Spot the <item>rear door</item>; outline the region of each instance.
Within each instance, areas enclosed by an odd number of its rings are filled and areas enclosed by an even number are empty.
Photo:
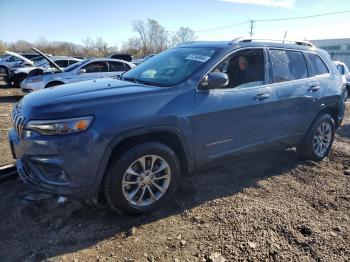
[[[120,75],[124,72],[127,71],[125,63],[117,61],[108,61],[109,67],[109,71],[108,73],[109,77],[112,77]]]
[[[294,50],[278,49],[269,49],[269,55],[271,70],[271,83],[270,85],[274,93],[275,99],[273,103],[274,113],[270,115],[269,121],[271,125],[268,130],[267,143],[282,146],[286,146],[293,145],[300,140],[306,125],[310,122],[310,118],[313,113],[313,107],[321,95],[321,91],[319,83],[316,79],[312,78],[312,72],[310,72],[308,65],[308,60],[303,52]]]
[[[63,69],[64,68],[68,67],[68,60],[62,59],[63,60],[58,60],[54,61],[59,67]]]

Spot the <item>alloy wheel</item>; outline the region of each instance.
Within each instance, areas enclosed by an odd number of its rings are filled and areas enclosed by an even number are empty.
[[[329,147],[331,142],[332,134],[332,128],[330,124],[326,122],[322,122],[316,130],[313,140],[313,148],[314,152],[318,157],[322,157],[325,154]]]
[[[124,197],[130,204],[138,206],[147,206],[152,204],[159,200],[165,193],[169,187],[171,178],[171,172],[168,162],[161,157],[156,155],[146,155],[139,158],[130,165],[126,170],[123,176],[122,185],[122,189]]]

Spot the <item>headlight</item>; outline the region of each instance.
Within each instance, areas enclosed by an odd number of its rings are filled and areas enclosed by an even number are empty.
[[[94,117],[90,116],[88,117],[72,118],[68,119],[52,120],[36,120],[30,121],[25,125],[25,130],[32,130],[44,135],[61,135],[70,134],[87,130],[92,122],[93,118]]]
[[[39,82],[43,81],[43,78],[32,78],[28,80],[28,81],[32,83]]]

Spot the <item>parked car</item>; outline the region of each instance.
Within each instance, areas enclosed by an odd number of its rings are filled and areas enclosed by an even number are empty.
[[[347,100],[349,96],[350,92],[350,73],[348,68],[346,64],[342,62],[338,61],[334,61],[335,64],[338,70],[342,76],[346,87],[344,94],[344,99]]]
[[[20,83],[34,70],[41,70],[41,74],[46,73],[55,72],[57,69],[50,64],[46,59],[41,56],[39,57],[38,58],[38,62],[31,66],[14,67],[9,70],[8,82],[13,82],[14,86],[19,87]],[[61,69],[63,69],[78,62],[82,61],[81,59],[73,58],[75,57],[61,56],[53,56],[49,58],[56,63]]]
[[[137,59],[133,59],[132,62],[133,64],[138,65],[147,60],[151,58],[157,54],[151,54],[149,55],[145,56],[147,57]]]
[[[113,54],[107,57],[110,58],[114,59],[123,60],[129,62],[131,62],[133,59],[131,54],[124,54],[121,53],[117,54]]]
[[[0,60],[3,60],[10,56],[10,55],[5,53],[5,54],[0,55]]]
[[[39,56],[39,54],[35,53],[20,53],[20,55],[25,57],[31,60],[32,60]]]
[[[13,52],[7,51],[6,52],[7,56],[6,56],[1,60],[0,61],[0,75],[1,75],[5,76],[6,79],[9,73],[9,69],[20,64],[24,64],[23,63],[30,65],[32,65],[35,63],[34,62],[27,58],[19,54]]]
[[[68,67],[61,71],[50,72],[28,77],[21,82],[22,91],[27,92],[31,92],[46,88],[64,84],[76,82],[93,79],[109,77],[113,77],[117,76],[130,69],[134,67],[133,64],[122,60],[101,58],[95,58],[93,59],[89,59],[83,60]]]
[[[183,181],[181,176],[199,167],[225,159],[275,148],[285,148],[296,147],[296,153],[302,158],[320,162],[330,152],[336,130],[341,124],[344,116],[343,85],[342,78],[327,53],[305,42],[279,42],[239,38],[232,41],[218,42],[201,42],[182,45],[165,51],[123,74],[121,80],[109,78],[64,85],[65,87],[45,90],[27,95],[13,109],[14,128],[9,133],[9,140],[20,176],[25,183],[42,192],[79,199],[94,198],[103,195],[112,209],[132,214],[140,214],[153,211],[163,205],[170,205],[177,184]]]

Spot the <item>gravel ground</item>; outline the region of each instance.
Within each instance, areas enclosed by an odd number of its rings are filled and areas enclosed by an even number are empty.
[[[280,150],[236,160],[197,172],[184,177],[175,202],[169,204],[169,208],[147,216],[137,217],[129,217],[116,214],[103,207],[96,208],[74,201],[66,201],[60,205],[54,198],[35,202],[25,202],[21,199],[28,191],[19,180],[10,180],[0,184],[0,261],[211,261],[258,261],[262,260],[285,261],[350,261],[350,176],[344,174],[343,170],[350,167],[350,118],[348,114],[344,126],[339,130],[331,154],[322,162],[303,162],[298,160],[293,150]],[[5,137],[1,130],[1,161],[9,160]],[[10,104],[1,104],[1,114],[9,114]],[[1,117],[1,129],[6,128],[8,121]]]

